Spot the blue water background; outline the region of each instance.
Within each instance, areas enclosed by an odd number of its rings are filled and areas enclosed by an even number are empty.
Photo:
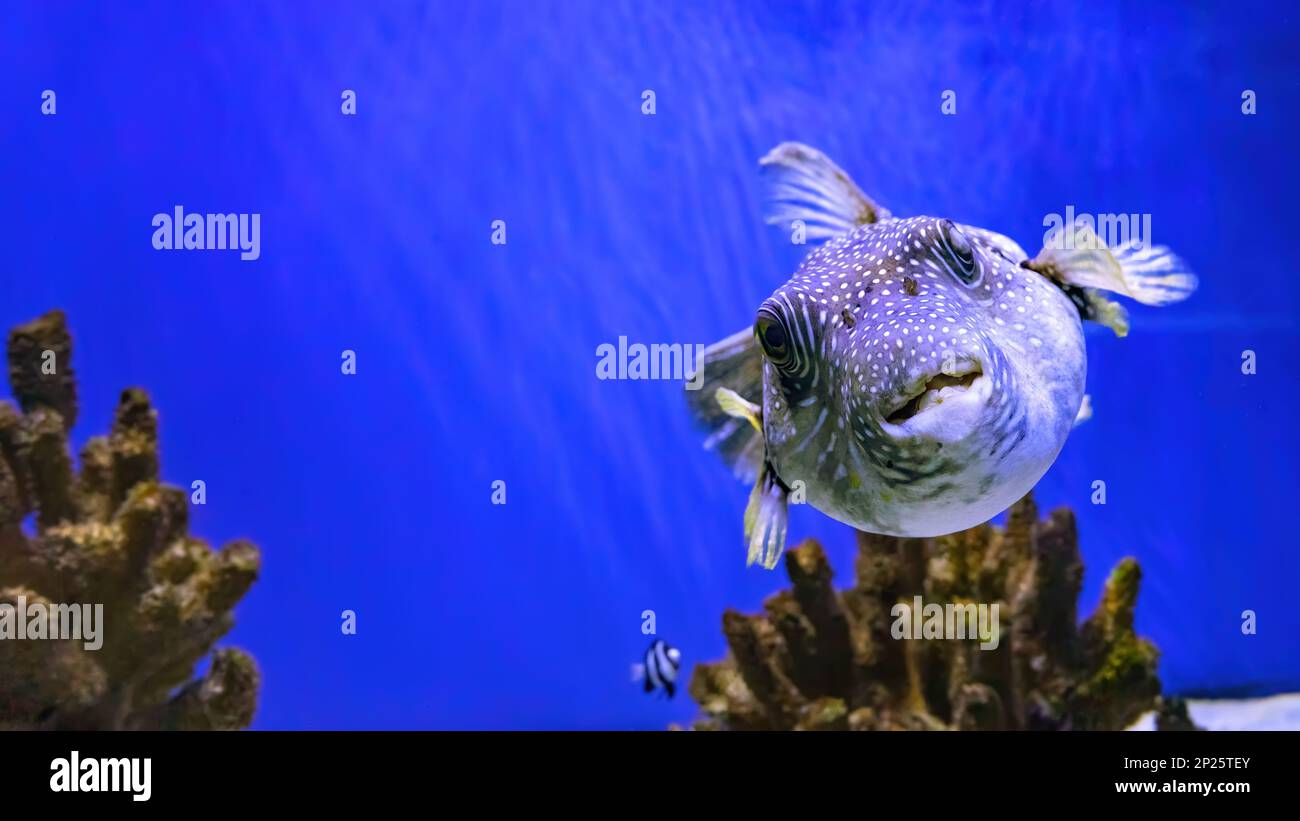
[[[1135,309],[1129,338],[1090,334],[1088,387],[1097,415],[1074,434],[1037,491],[1041,507],[1074,506],[1087,570],[1080,610],[1090,612],[1109,567],[1131,554],[1145,569],[1137,626],[1162,649],[1161,675],[1171,691],[1300,689],[1300,567],[1295,536],[1300,279],[1295,250],[1300,86],[1296,9],[1292,3],[1074,3],[445,2],[425,3],[10,3],[0,17],[1,329],[58,306],[70,315],[83,409],[74,444],[106,429],[122,386],[146,385],[160,410],[165,479],[208,482],[208,504],[193,509],[193,531],[217,544],[245,535],[261,545],[265,567],[227,640],[254,653],[265,677],[257,728],[658,728],[694,715],[690,699],[647,699],[626,681],[642,649],[641,611],[694,663],[723,655],[722,609],[756,610],[784,575],[745,568],[740,516],[748,493],[701,444],[673,382],[597,381],[595,349],[604,342],[710,342],[752,323],[756,305],[794,270],[799,251],[762,223],[756,160],[777,142],[794,138],[824,149],[894,213],[941,215],[1008,233],[1034,252],[1050,212],[1148,212],[1155,241],[1174,246],[1203,277],[1194,300],[1172,309]],[[261,213],[262,256],[152,250],[151,218],[178,205],[196,211]],[[809,509],[794,511],[790,535],[822,538],[846,585],[853,553],[852,532]],[[340,114],[341,90],[358,92],[357,116]],[[41,90],[57,91],[57,115],[39,114]],[[341,635],[340,612],[357,611],[359,634]],[[342,350],[358,352],[358,375],[340,374]],[[1241,635],[1241,612],[1258,613],[1258,635]],[[492,221],[506,220],[508,244],[490,244]],[[1107,505],[1090,504],[1092,481],[1107,482]],[[957,116],[940,114],[943,91],[956,91]],[[1258,354],[1258,374],[1241,374],[1244,349]],[[1241,114],[1243,90],[1257,93],[1258,114]],[[507,482],[507,505],[489,503],[496,479]],[[643,90],[656,92],[656,114],[641,113]]]

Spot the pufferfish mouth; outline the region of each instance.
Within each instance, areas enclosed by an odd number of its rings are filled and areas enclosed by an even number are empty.
[[[914,387],[902,396],[885,418],[891,424],[898,425],[914,418],[931,408],[941,405],[946,401],[966,393],[983,375],[983,370],[979,362],[971,360],[957,363],[946,371],[942,371],[916,383]]]

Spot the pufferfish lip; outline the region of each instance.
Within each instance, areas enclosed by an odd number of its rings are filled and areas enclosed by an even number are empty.
[[[888,406],[890,410],[885,414],[885,421],[892,425],[900,425],[949,400],[968,392],[985,374],[979,360],[965,359],[956,362],[934,373],[926,374],[915,380]]]

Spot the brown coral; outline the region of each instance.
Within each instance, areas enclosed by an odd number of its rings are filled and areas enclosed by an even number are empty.
[[[726,660],[696,667],[688,689],[704,714],[693,726],[707,729],[1122,729],[1159,703],[1155,647],[1134,633],[1133,618],[1140,574],[1136,561],[1126,558],[1112,572],[1096,612],[1078,625],[1075,608],[1083,577],[1073,513],[1063,508],[1040,521],[1032,498],[1026,497],[1011,509],[1005,529],[987,525],[935,539],[907,539],[859,533],[855,586],[838,594],[832,586],[832,571],[821,546],[811,539],[786,554],[786,567],[792,586],[766,599],[762,615],[747,616],[730,609],[723,615],[723,628],[730,650]],[[999,605],[1000,633],[996,648],[981,650],[979,640],[894,639],[892,607],[920,596],[925,603]]]
[[[252,544],[236,541],[218,552],[187,533],[188,500],[183,490],[160,482],[156,414],[143,390],[129,389],[122,394],[109,435],[92,437],[81,452],[79,473],[69,452],[68,434],[78,415],[71,342],[62,312],[52,312],[10,332],[8,349],[9,381],[22,412],[0,401],[0,605],[103,604],[102,646],[95,650],[76,640],[0,639],[0,728],[155,729],[238,729],[251,724],[258,688],[258,672],[251,656],[237,649],[218,650],[205,677],[190,682],[195,666],[233,625],[231,609],[257,577],[261,556]],[[34,524],[24,528],[24,520],[34,512]]]

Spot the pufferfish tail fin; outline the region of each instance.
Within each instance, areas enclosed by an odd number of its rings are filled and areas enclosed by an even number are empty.
[[[755,482],[765,454],[761,430],[737,414],[735,409],[722,405],[719,399],[720,390],[755,408],[762,399],[762,358],[752,328],[748,327],[704,349],[701,363],[702,375],[692,374],[688,380],[687,401],[692,414],[708,433],[703,447],[718,452],[740,481]]]
[[[803,244],[815,246],[835,237],[848,233],[860,226],[889,218],[890,212],[862,192],[852,179],[822,152],[798,142],[783,142],[759,161],[766,186],[764,207],[766,223],[789,228],[796,220],[803,222]]]
[[[1036,257],[1022,265],[1082,291],[1075,297],[1086,317],[1108,326],[1122,337],[1128,332],[1127,314],[1121,306],[1107,299],[1100,291],[1117,293],[1147,305],[1162,306],[1185,300],[1197,289],[1198,281],[1185,262],[1166,247],[1130,240],[1111,250],[1096,233],[1090,219],[1082,218],[1071,225],[1062,227],[1047,235],[1043,248]]]

